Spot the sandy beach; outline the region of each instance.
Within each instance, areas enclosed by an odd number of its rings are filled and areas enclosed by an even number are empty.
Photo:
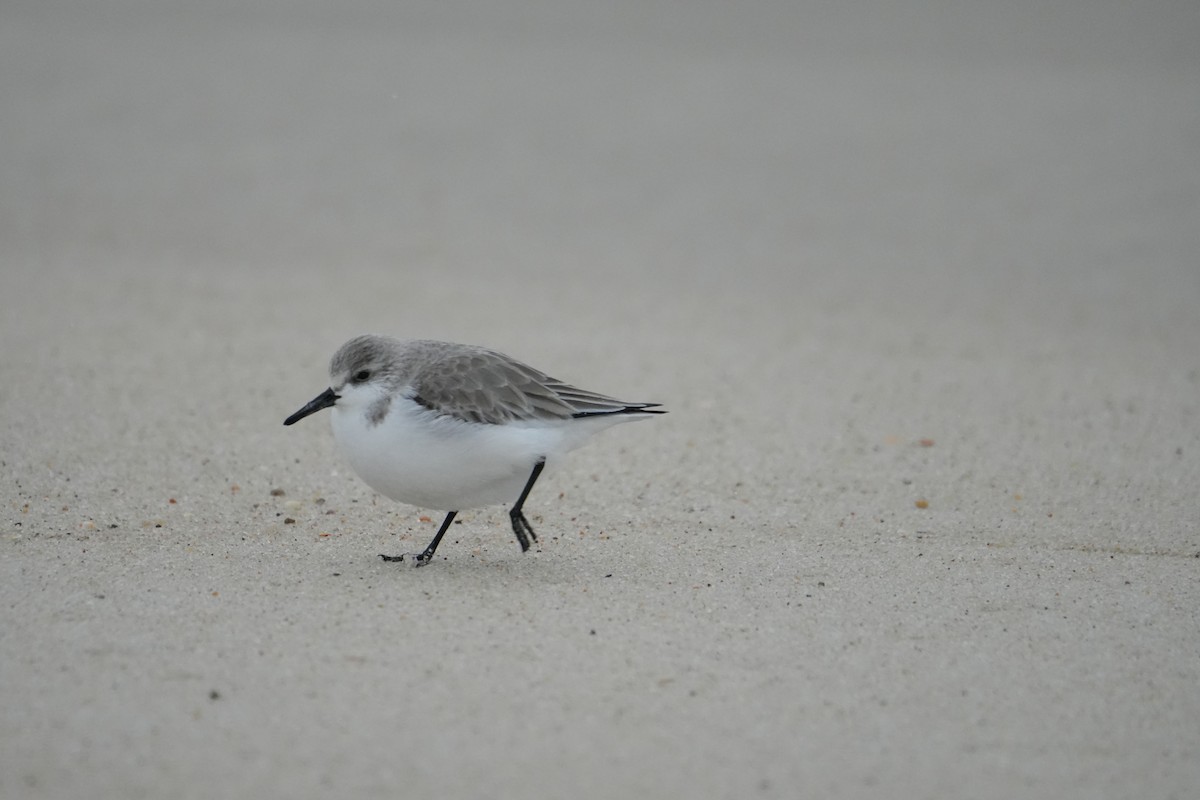
[[[846,4],[434,4],[274,2],[188,4],[9,2],[0,12],[0,481],[0,797],[7,798],[652,798],[1193,798],[1200,787],[1200,16],[1191,3]],[[522,555],[501,506],[461,513],[430,567],[417,571],[377,556],[425,547],[441,515],[378,497],[339,458],[324,414],[285,429],[282,420],[327,386],[327,360],[342,341],[364,332],[485,344],[587,388],[667,407],[668,416],[607,431],[542,477],[525,507],[541,541]]]

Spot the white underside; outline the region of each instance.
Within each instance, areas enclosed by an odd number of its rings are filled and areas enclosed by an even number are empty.
[[[363,411],[333,406],[331,418],[334,437],[342,454],[361,478],[376,491],[392,499],[424,508],[451,511],[516,501],[537,462],[544,459],[549,467],[564,454],[584,443],[592,434],[619,423],[644,418],[650,415],[614,415],[538,423],[514,423],[498,425],[465,422],[432,412],[410,399],[396,399],[382,422],[372,426]]]

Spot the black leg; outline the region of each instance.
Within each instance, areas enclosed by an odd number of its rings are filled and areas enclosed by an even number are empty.
[[[383,560],[390,562],[403,561],[407,555],[413,562],[415,566],[422,566],[430,562],[443,536],[456,516],[457,511],[449,511],[435,536],[423,552],[419,554],[404,554],[396,556],[379,555]]]
[[[535,464],[529,479],[515,504],[509,513],[514,533],[523,552],[528,550],[530,546],[530,540],[537,541],[537,537],[532,527],[522,512],[523,505],[537,479],[544,468],[545,463],[543,459]]]

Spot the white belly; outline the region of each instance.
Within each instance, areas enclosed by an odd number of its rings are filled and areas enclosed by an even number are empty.
[[[391,499],[430,509],[461,510],[499,503],[515,502],[538,461],[560,455],[581,441],[569,420],[547,426],[493,425],[463,422],[434,413],[407,399],[395,401],[386,417],[376,425],[369,424],[363,412],[332,408],[332,429],[340,451],[358,475],[375,490]]]

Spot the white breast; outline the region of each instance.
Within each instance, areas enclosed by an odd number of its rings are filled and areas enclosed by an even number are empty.
[[[494,425],[464,422],[433,412],[411,400],[397,398],[381,422],[372,425],[360,410],[333,407],[331,417],[334,436],[341,452],[359,476],[375,490],[392,499],[430,509],[459,510],[516,500],[537,461],[561,455],[585,439],[571,434],[572,421],[538,425]]]

